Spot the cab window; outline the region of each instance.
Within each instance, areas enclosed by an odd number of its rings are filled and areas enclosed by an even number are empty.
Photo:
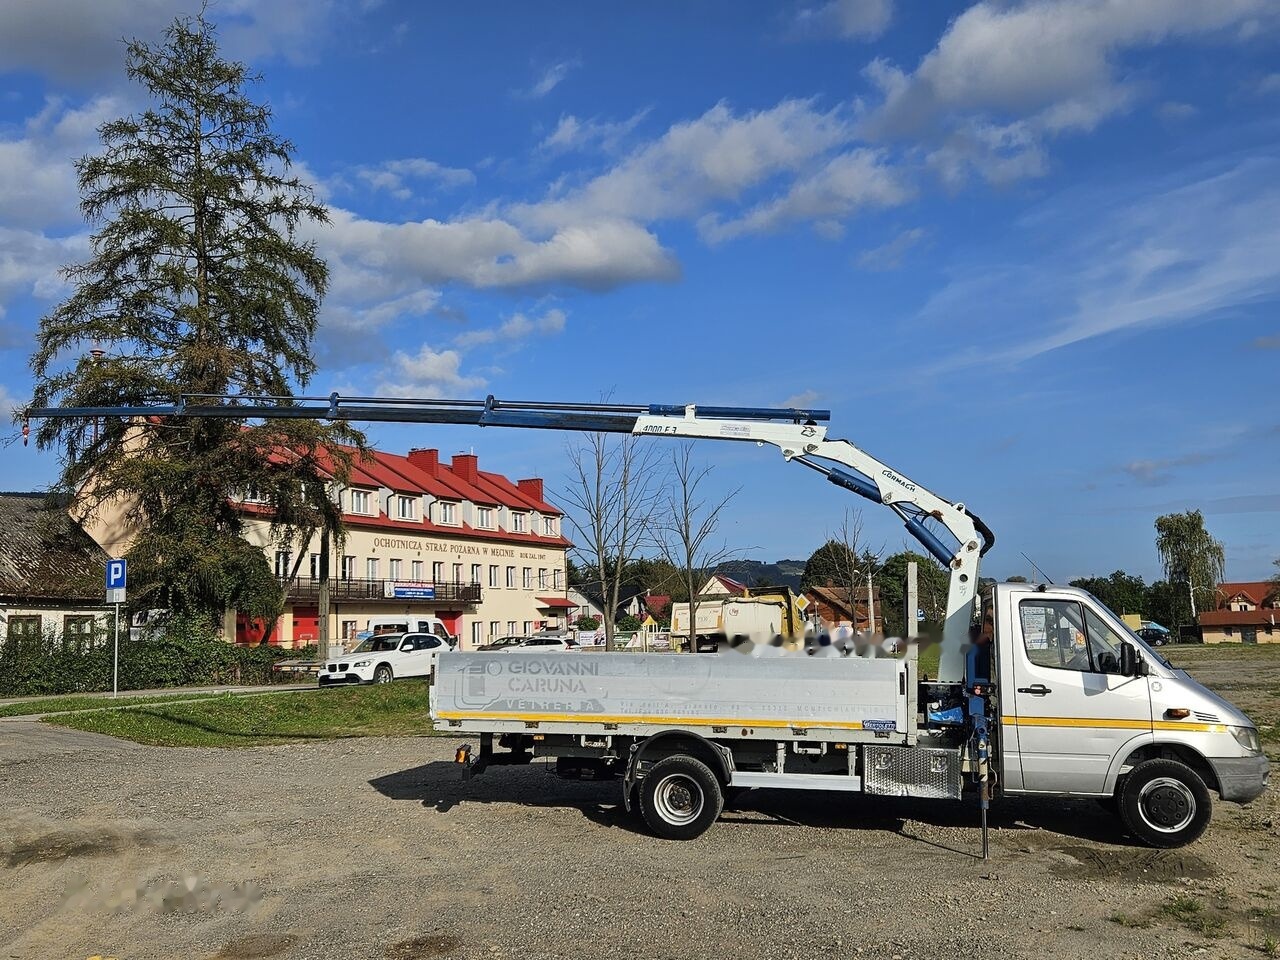
[[[1089,672],[1094,669],[1082,605],[1075,601],[1030,599],[1021,601],[1019,605],[1020,619],[1024,644],[1028,658],[1034,665],[1050,668]]]

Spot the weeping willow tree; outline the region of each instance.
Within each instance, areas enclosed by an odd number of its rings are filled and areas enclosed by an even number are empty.
[[[215,28],[202,16],[175,20],[159,44],[132,41],[127,48],[127,74],[149,94],[148,108],[100,126],[101,152],[77,161],[82,213],[93,228],[91,258],[63,269],[74,292],[41,321],[32,366],[35,406],[97,406],[144,403],[187,393],[290,397],[315,373],[312,344],[329,271],[312,244],[297,235],[301,224],[327,221],[326,209],[290,170],[292,144],[271,132],[271,109],[245,93],[256,79],[245,66],[219,57]],[[362,436],[345,426],[286,420],[267,421],[155,418],[133,420],[46,419],[35,434],[39,445],[62,453],[62,485],[77,492],[82,511],[109,514],[131,529],[131,603],[218,618],[228,607],[272,621],[284,606],[283,588],[262,550],[244,539],[246,494],[281,546],[301,543],[299,563],[314,532],[340,537],[342,518],[329,487],[344,480],[352,450],[362,448]]]
[[[1188,599],[1191,624],[1196,621],[1199,610],[1212,609],[1215,603],[1216,591],[1225,573],[1225,555],[1222,543],[1212,537],[1205,527],[1202,513],[1198,509],[1181,513],[1162,515],[1155,520],[1156,546],[1168,581],[1176,588],[1181,587]]]

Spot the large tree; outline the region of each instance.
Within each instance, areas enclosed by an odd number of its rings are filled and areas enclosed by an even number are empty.
[[[1214,608],[1217,589],[1224,576],[1225,556],[1223,545],[1206,530],[1202,513],[1197,509],[1181,513],[1162,515],[1155,520],[1156,546],[1168,581],[1181,589],[1188,598],[1190,615],[1189,620],[1182,620],[1181,609],[1175,610],[1175,625],[1180,626],[1183,622],[1196,623],[1198,611]]]
[[[1084,589],[1088,591],[1118,615],[1131,614],[1146,615],[1149,597],[1149,589],[1142,577],[1130,575],[1121,570],[1116,570],[1107,578],[1097,577],[1083,578],[1071,581],[1069,585]]]
[[[947,596],[950,580],[949,573],[934,559],[909,550],[904,550],[886,557],[876,579],[881,603],[885,634],[889,636],[905,636],[906,628],[905,615],[916,616],[916,611],[904,611],[907,564],[913,561],[917,564],[917,594],[918,608],[924,611],[926,628],[939,630],[945,617]]]
[[[299,225],[327,219],[325,208],[290,170],[292,144],[271,132],[271,109],[244,92],[255,79],[243,65],[220,58],[214,28],[203,16],[175,20],[160,43],[130,42],[126,71],[148,94],[148,108],[99,127],[102,151],[77,161],[82,211],[93,227],[91,259],[63,269],[75,292],[41,321],[32,367],[35,405],[79,407],[142,403],[183,393],[288,397],[315,372],[311,348],[328,273],[313,244],[298,238]],[[39,446],[63,451],[63,484],[80,491],[83,510],[124,510],[138,535],[128,555],[134,562],[132,604],[200,613],[216,619],[227,606],[271,619],[283,606],[283,593],[261,549],[245,544],[243,511],[233,501],[251,491],[281,544],[307,543],[313,531],[340,532],[341,514],[330,494],[330,478],[341,480],[350,458],[337,443],[361,441],[349,428],[286,419],[251,425],[244,421],[153,418],[133,422],[80,418],[46,420],[36,433]]]

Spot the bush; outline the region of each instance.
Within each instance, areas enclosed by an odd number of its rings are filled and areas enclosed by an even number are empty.
[[[626,633],[634,633],[640,631],[643,625],[642,621],[634,615],[626,614],[619,618],[616,623],[618,631]]]
[[[124,690],[187,686],[244,684],[251,685],[278,682],[283,679],[272,667],[283,658],[305,656],[305,651],[285,650],[275,647],[239,647],[217,638],[211,627],[201,620],[187,617],[169,622],[158,637],[135,641],[120,638],[119,687]],[[50,634],[40,642],[0,644],[0,696],[46,695],[111,690],[113,649],[109,633],[90,642]]]
[[[579,617],[575,622],[576,629],[586,631],[590,631],[598,629],[600,625],[600,619],[593,616],[585,615]]]

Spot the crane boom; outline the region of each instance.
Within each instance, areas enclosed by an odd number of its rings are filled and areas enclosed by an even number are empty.
[[[302,419],[466,425],[617,433],[670,438],[749,442],[776,447],[785,459],[824,474],[831,483],[887,507],[902,519],[908,532],[936,559],[948,568],[950,576],[943,635],[939,680],[959,682],[964,675],[963,657],[982,557],[994,543],[994,534],[962,503],[945,500],[848,441],[826,437],[830,411],[792,408],[783,409],[681,405],[586,404],[528,401],[416,399],[341,396],[335,392],[326,397],[258,397],[218,394],[183,394],[173,403],[29,409],[25,418],[96,419],[106,417],[187,417],[247,420],[270,419]],[[952,535],[956,544],[950,547],[926,522],[933,519]]]

